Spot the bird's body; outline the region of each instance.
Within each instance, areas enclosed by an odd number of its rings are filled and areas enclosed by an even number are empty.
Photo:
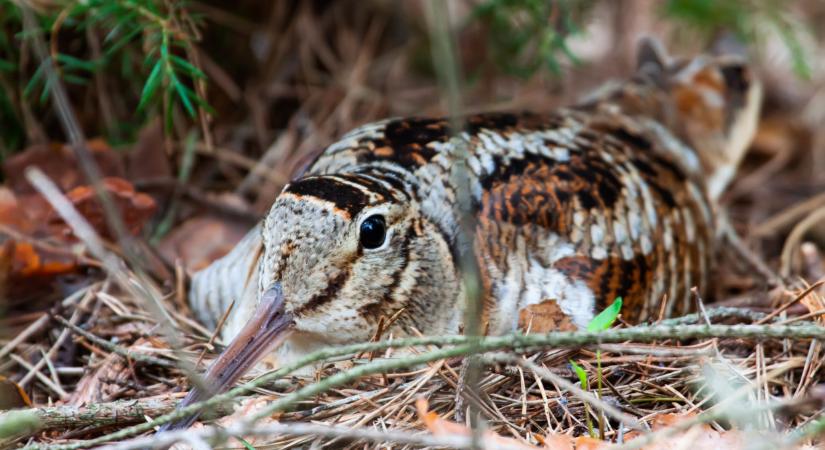
[[[347,342],[370,339],[370,326],[406,307],[396,324],[428,333],[457,333],[462,311],[458,279],[458,238],[460,209],[456,207],[456,175],[467,174],[476,216],[475,251],[485,291],[488,318],[495,333],[514,329],[519,310],[529,305],[553,300],[577,327],[585,326],[597,311],[618,297],[624,298],[624,316],[630,320],[644,320],[666,300],[668,313],[688,310],[690,287],[705,286],[712,246],[713,207],[705,192],[697,156],[665,130],[648,128],[617,113],[567,109],[549,115],[519,114],[490,114],[471,116],[461,135],[454,137],[447,119],[396,119],[371,124],[355,130],[324,152],[302,177],[285,188],[281,197],[299,208],[311,205],[311,214],[296,215],[292,207],[287,214],[303,222],[307,237],[336,231],[317,228],[325,222],[312,219],[312,213],[354,217],[368,204],[400,201],[417,210],[422,222],[414,224],[409,233],[438,233],[447,245],[435,253],[436,261],[412,261],[402,257],[390,270],[363,275],[385,278],[361,303],[344,309],[327,301],[338,294],[330,292],[307,305],[328,317],[318,330],[346,327],[325,340]],[[416,295],[415,290],[434,283],[453,286],[448,295],[410,304],[397,299]],[[329,287],[334,290],[357,289],[358,276],[344,269]],[[208,319],[216,320],[234,298],[228,295],[210,297],[221,302],[209,305]],[[465,143],[469,157],[466,170],[453,172],[455,155]],[[290,217],[270,221],[261,232],[273,235]],[[419,264],[439,265],[441,280],[418,268]],[[244,320],[228,323],[230,336]],[[299,237],[284,237],[286,247]],[[248,249],[243,255],[257,255]]]
[[[447,119],[392,119],[362,126],[326,149],[301,177],[285,186],[265,220],[230,254],[193,278],[192,305],[202,320],[213,325],[234,300],[237,305],[223,329],[223,337],[240,336],[217,366],[235,364],[236,354],[260,345],[251,335],[277,321],[278,336],[288,335],[280,353],[289,357],[323,344],[367,341],[375,335],[381,321],[397,315],[388,333],[454,334],[460,332],[465,298],[458,256],[472,251],[479,269],[487,332],[510,332],[519,326],[519,313],[531,305],[553,304],[569,326],[582,327],[617,297],[624,297],[623,318],[633,321],[690,310],[692,287],[707,288],[715,241],[716,198],[728,182],[753,133],[759,104],[758,86],[741,60],[707,57],[669,63],[653,45],[642,48],[638,74],[628,81],[609,86],[580,104],[547,114],[480,114],[457,120],[458,130]],[[461,239],[460,186],[469,189],[473,236]],[[209,374],[225,383],[233,376],[213,367]],[[254,360],[269,349],[254,351]],[[261,320],[267,307],[273,315]]]

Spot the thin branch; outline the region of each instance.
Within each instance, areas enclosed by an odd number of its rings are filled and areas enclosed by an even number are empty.
[[[135,400],[122,400],[111,402],[90,404],[82,406],[68,405],[35,408],[23,411],[10,411],[0,416],[0,423],[4,424],[8,421],[19,421],[22,416],[29,423],[28,434],[49,430],[99,428],[110,426],[121,426],[143,422],[149,417],[154,417],[173,411],[181,399],[166,395],[154,397]],[[219,406],[203,413],[210,418],[217,418],[233,412],[233,408]]]
[[[730,338],[753,339],[788,338],[799,339],[825,339],[825,328],[814,324],[790,326],[750,325],[701,325],[637,327],[596,332],[581,331],[552,333],[541,335],[526,335],[518,334],[492,337],[472,338],[461,336],[442,336],[404,339],[326,348],[312,353],[301,359],[206,401],[191,405],[143,424],[130,427],[91,440],[79,441],[66,445],[51,446],[45,445],[31,445],[29,449],[42,448],[72,450],[98,445],[148,431],[159,425],[182,419],[190,415],[224,403],[308,365],[334,357],[401,347],[433,345],[450,345],[454,347],[397,359],[378,360],[334,375],[283,397],[247,420],[253,421],[268,416],[292,404],[363,376],[413,366],[442,359],[468,355],[475,351],[479,353],[501,350],[511,350],[522,351],[539,348],[572,348],[604,343],[615,343],[627,341],[648,342],[663,340],[683,340],[703,338]]]
[[[705,315],[712,322],[727,319],[735,319],[761,323],[767,322],[771,318],[765,313],[745,308],[739,307],[721,306],[723,307],[708,308],[705,312],[705,314],[697,313],[688,314],[683,316],[659,321],[657,325],[663,325],[667,326],[697,324],[705,321]]]

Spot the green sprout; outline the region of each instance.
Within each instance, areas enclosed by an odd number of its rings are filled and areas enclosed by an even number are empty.
[[[587,326],[587,331],[594,332],[604,331],[610,328],[617,318],[622,307],[623,301],[622,297],[617,297],[613,303],[601,312],[590,321]]]
[[[592,332],[600,332],[609,329],[617,319],[623,305],[623,301],[621,297],[617,297],[614,302],[593,318],[587,325],[587,331]],[[578,377],[583,390],[589,390],[589,385],[585,369],[571,359],[570,362],[571,367]],[[596,353],[597,365],[597,397],[601,399],[602,383],[602,372],[600,351],[598,349]],[[599,435],[601,439],[605,439],[604,422],[604,416],[600,411],[599,418]],[[590,418],[589,408],[586,408],[587,412],[586,417],[586,421],[589,433],[591,437],[595,437],[595,435]]]

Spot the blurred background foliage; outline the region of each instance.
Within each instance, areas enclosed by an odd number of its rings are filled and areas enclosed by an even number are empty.
[[[64,140],[48,101],[50,86],[22,25],[19,4],[31,7],[86,133],[125,150],[138,139],[140,130],[157,119],[163,121],[168,155],[178,155],[188,142],[205,154],[221,149],[273,166],[274,161],[294,163],[310,150],[319,148],[354,125],[389,115],[443,112],[429,52],[428,31],[423,1],[235,1],[230,5],[216,1],[127,0],[0,0],[0,160],[33,144]],[[734,31],[759,58],[772,52],[800,80],[815,77],[817,26],[825,9],[815,1],[747,0],[669,0],[660,2],[639,0],[457,0],[447,3],[466,78],[462,94],[469,109],[514,108],[549,109],[611,76],[623,76],[632,66],[635,42],[641,34],[657,34],[678,51],[698,51],[722,31]],[[205,176],[231,182],[246,178],[240,193],[249,192],[250,178],[221,164]],[[284,178],[294,164],[284,164]],[[536,97],[537,89],[549,95]]]

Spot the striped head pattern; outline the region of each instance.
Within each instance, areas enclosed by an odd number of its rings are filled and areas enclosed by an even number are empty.
[[[304,177],[288,185],[274,204],[263,226],[264,250],[259,275],[259,287],[261,294],[277,282],[282,286],[286,309],[294,318],[293,342],[300,342],[301,336],[322,337],[327,342],[351,342],[369,340],[377,331],[380,317],[389,318],[399,313],[398,324],[436,332],[449,330],[449,323],[438,324],[439,317],[451,317],[442,310],[451,307],[459,292],[456,271],[448,244],[432,223],[420,214],[417,203],[399,181],[386,174],[382,176],[350,173]]]

